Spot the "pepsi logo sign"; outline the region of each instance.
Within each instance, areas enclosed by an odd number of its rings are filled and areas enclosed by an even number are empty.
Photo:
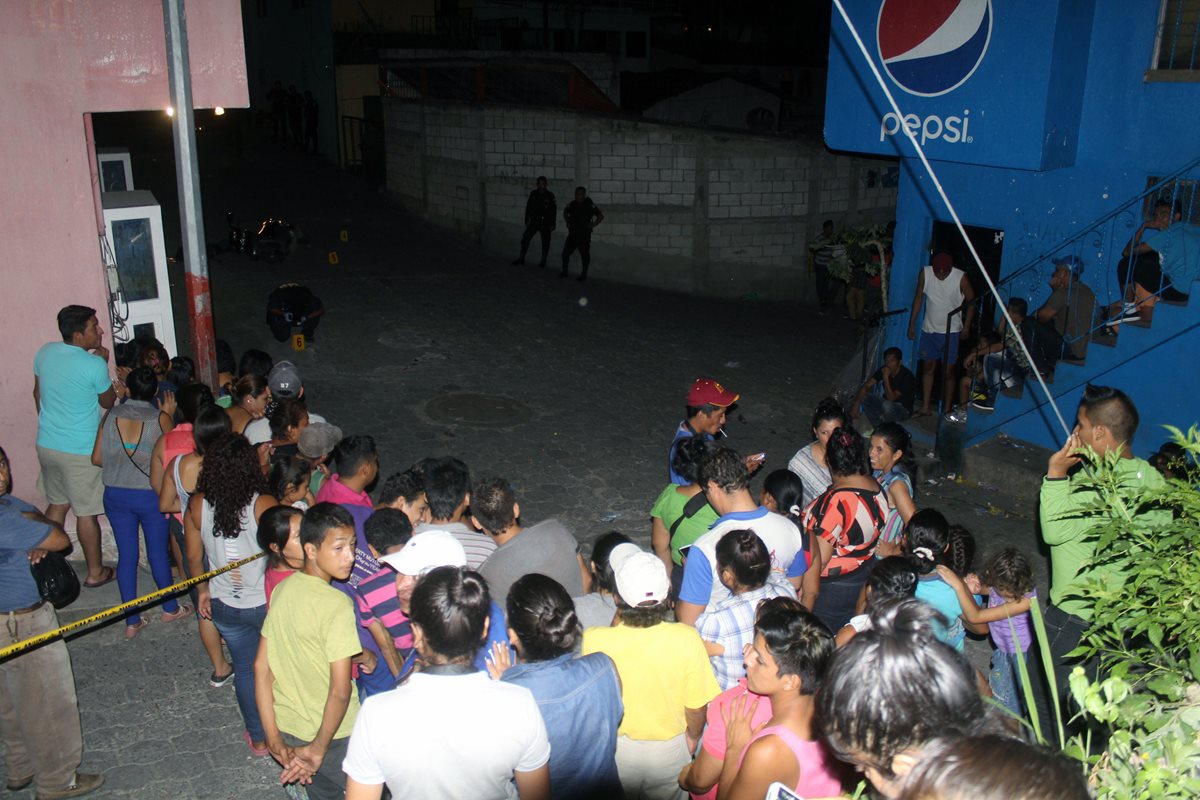
[[[894,83],[910,94],[934,98],[952,91],[966,82],[980,65],[988,48],[992,27],[992,0],[882,0],[877,27],[877,47],[883,66]]]

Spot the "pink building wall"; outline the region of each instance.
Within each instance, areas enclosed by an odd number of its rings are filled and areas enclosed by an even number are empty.
[[[35,503],[42,502],[34,487],[38,469],[34,446],[38,422],[32,398],[32,358],[40,345],[59,338],[54,318],[59,308],[72,302],[95,307],[110,348],[105,291],[84,122],[84,113],[163,109],[170,103],[161,0],[6,0],[0,10],[0,218],[0,409],[0,441],[13,464],[15,494]],[[248,105],[245,58],[239,0],[188,0],[186,10],[194,107],[244,107]]]

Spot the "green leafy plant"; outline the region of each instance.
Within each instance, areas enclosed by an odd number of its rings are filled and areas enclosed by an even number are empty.
[[[861,268],[870,276],[879,275],[883,265],[883,254],[890,241],[887,235],[886,227],[882,225],[869,225],[844,229],[838,236],[833,246],[833,253],[829,268],[829,275],[838,280],[849,281],[852,269]]]
[[[1092,564],[1105,567],[1109,580],[1092,577],[1081,590],[1093,609],[1092,623],[1074,654],[1098,663],[1100,679],[1091,682],[1080,666],[1071,674],[1069,689],[1088,728],[1102,730],[1103,746],[1097,747],[1091,732],[1077,733],[1061,745],[1068,754],[1087,761],[1097,800],[1200,797],[1200,604],[1195,593],[1200,584],[1200,496],[1194,483],[1176,477],[1154,491],[1138,491],[1122,485],[1115,468],[1115,453],[1106,459],[1093,458],[1094,467],[1082,487],[1097,492],[1096,502],[1082,512],[1098,520],[1090,534],[1097,544]],[[1193,466],[1200,462],[1200,431],[1193,425],[1189,431],[1167,428]]]

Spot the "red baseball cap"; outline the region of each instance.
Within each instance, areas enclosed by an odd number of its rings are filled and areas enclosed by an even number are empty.
[[[696,378],[687,396],[687,406],[695,408],[710,404],[721,407],[727,407],[738,401],[740,395],[729,390],[715,380],[707,378]]]

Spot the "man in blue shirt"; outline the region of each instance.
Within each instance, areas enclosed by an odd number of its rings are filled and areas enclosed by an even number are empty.
[[[715,380],[708,378],[697,378],[693,383],[686,400],[686,418],[680,424],[671,443],[667,458],[670,481],[678,485],[685,485],[688,481],[672,469],[676,447],[681,440],[699,435],[710,442],[724,426],[728,409],[738,400],[740,395],[729,390]]]
[[[33,396],[38,414],[37,452],[41,469],[37,485],[49,503],[45,513],[52,522],[63,525],[69,508],[77,516],[77,533],[87,563],[88,577],[83,585],[94,588],[115,579],[115,570],[102,563],[98,515],[104,513],[102,471],[90,461],[102,409],[110,409],[117,400],[117,390],[108,373],[108,350],[102,345],[103,337],[94,308],[70,304],[59,311],[57,321],[62,341],[45,344],[35,355]]]
[[[77,773],[82,755],[82,738],[74,679],[66,646],[59,640],[0,662],[0,731],[6,747],[7,790],[17,792],[36,781],[37,797],[62,798],[81,796],[99,787],[104,781],[101,775]],[[58,628],[58,620],[53,606],[41,599],[29,565],[51,551],[65,550],[71,543],[61,525],[52,522],[27,503],[10,495],[11,471],[5,452],[0,448],[0,613],[5,619],[11,644]]]

